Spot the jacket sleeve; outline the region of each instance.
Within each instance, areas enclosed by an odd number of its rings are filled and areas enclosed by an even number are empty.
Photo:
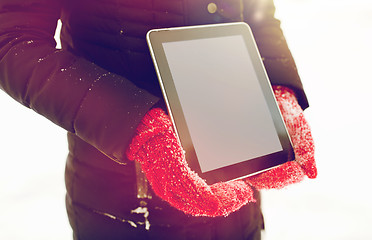
[[[148,110],[157,102],[158,98],[137,87],[126,78],[110,73],[88,61],[63,50],[59,50],[55,48],[54,34],[61,7],[60,1],[54,0],[0,0],[0,87],[12,97],[24,105],[34,110],[65,129],[75,134],[114,160],[120,162],[124,162],[124,152],[134,134],[135,128]]]
[[[280,25],[280,21],[274,17],[275,9],[273,0],[244,0],[244,14],[243,12],[244,19],[250,26],[255,37],[263,62],[272,85],[280,85],[287,86],[293,89],[299,102],[299,103],[303,110],[309,106],[295,63],[288,47]]]

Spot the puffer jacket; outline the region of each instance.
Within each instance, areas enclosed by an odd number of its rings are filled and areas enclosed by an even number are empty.
[[[112,225],[120,225],[119,229],[145,229],[152,231],[151,239],[192,239],[195,234],[202,240],[201,231],[207,239],[224,239],[225,233],[238,232],[236,238],[229,234],[226,239],[244,239],[263,224],[259,204],[252,204],[226,218],[207,219],[187,216],[163,202],[155,196],[147,200],[146,206],[137,199],[136,174],[134,163],[127,160],[124,153],[134,133],[136,126],[148,110],[162,102],[161,94],[145,40],[147,30],[154,28],[216,23],[236,21],[245,21],[250,25],[254,34],[265,66],[272,84],[286,85],[294,89],[301,106],[305,109],[308,103],[292,57],[280,28],[280,22],[273,17],[275,9],[272,0],[65,0],[0,0],[0,87],[17,101],[37,112],[68,131],[69,151],[66,167],[67,208],[71,225],[76,239],[113,239],[104,234],[117,231],[112,229]],[[63,24],[61,35],[62,49],[55,49],[54,34],[58,18]],[[104,232],[106,222],[112,222]],[[132,230],[119,234],[133,234]],[[194,226],[207,226],[201,230]],[[135,237],[145,237],[136,232]],[[92,220],[97,214],[98,220]],[[237,231],[236,221],[240,226]]]

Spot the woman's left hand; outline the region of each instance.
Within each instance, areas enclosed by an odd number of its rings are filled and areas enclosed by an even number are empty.
[[[316,178],[317,174],[317,170],[314,157],[314,143],[309,125],[306,120],[302,109],[299,105],[293,91],[287,87],[279,86],[274,86],[273,89],[281,112],[289,134],[291,138],[295,154],[295,161],[291,161],[281,165],[280,166],[259,174],[245,179],[247,183],[253,186],[259,190],[261,189],[282,188],[286,186],[303,180],[305,176],[312,178]]]

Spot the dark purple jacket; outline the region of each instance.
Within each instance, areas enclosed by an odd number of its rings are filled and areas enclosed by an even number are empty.
[[[137,209],[139,203],[136,194],[136,176],[133,163],[126,159],[125,152],[137,125],[147,111],[163,101],[145,40],[145,35],[148,30],[154,28],[226,22],[243,20],[249,24],[255,36],[265,66],[272,84],[286,85],[294,89],[301,106],[305,109],[308,103],[292,57],[280,28],[280,22],[274,18],[274,8],[272,0],[217,0],[213,2],[206,0],[7,0],[0,0],[0,87],[12,97],[24,105],[44,116],[68,131],[69,153],[66,170],[67,204],[71,224],[74,229],[76,237],[85,232],[93,231],[94,223],[89,224],[90,215],[98,214],[110,220],[131,226],[136,223],[140,224],[145,221],[130,210]],[[189,226],[201,222],[211,225],[213,221],[221,221],[221,226],[227,226],[224,219],[216,220],[189,217],[167,205],[155,196],[149,202],[150,213],[149,218],[153,230],[158,226],[164,226],[166,233],[173,226]],[[257,227],[261,218],[258,204],[240,211],[244,232]],[[62,20],[63,26],[61,34],[62,50],[55,49],[54,34],[58,18]],[[170,239],[181,239],[170,235]]]

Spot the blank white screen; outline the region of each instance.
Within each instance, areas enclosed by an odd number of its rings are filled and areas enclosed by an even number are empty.
[[[283,150],[265,100],[242,36],[237,35],[225,37],[164,43],[163,46],[185,118],[202,172],[208,171]]]

